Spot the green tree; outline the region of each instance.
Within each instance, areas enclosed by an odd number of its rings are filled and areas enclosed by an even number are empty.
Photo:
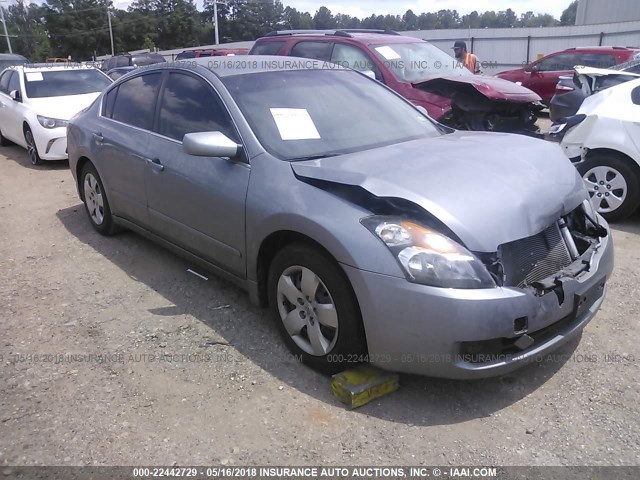
[[[568,26],[571,25],[575,25],[578,4],[578,0],[574,0],[563,12],[560,19],[560,24]]]
[[[9,6],[5,13],[6,21],[9,35],[11,40],[13,52],[23,55],[33,61],[44,61],[50,54],[51,49],[42,16],[43,11],[43,7],[34,3],[28,4],[23,0],[20,0],[17,4]],[[8,52],[8,46],[4,38],[0,43],[0,49],[5,52]]]
[[[313,18],[315,27],[317,29],[331,29],[336,27],[336,23],[331,11],[327,7],[321,6],[316,12]]]

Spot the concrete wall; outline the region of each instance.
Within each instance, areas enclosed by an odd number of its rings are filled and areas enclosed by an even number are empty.
[[[579,0],[576,18],[576,25],[587,25],[620,22],[635,21],[640,20],[640,0]]]

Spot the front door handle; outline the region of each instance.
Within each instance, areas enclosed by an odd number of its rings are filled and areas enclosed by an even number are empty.
[[[99,132],[93,132],[93,135],[96,140],[98,143],[102,143],[104,142],[104,138],[102,134]]]
[[[163,171],[164,169],[164,167],[161,162],[160,159],[156,158],[152,159],[147,159],[147,162],[155,169],[159,171]]]

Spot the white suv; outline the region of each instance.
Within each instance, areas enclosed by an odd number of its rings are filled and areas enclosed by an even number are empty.
[[[32,163],[37,164],[42,160],[59,160],[67,158],[66,128],[68,120],[81,110],[89,106],[106,86],[112,83],[111,79],[95,68],[73,64],[35,64],[22,66],[12,66],[3,71],[0,77],[0,144],[4,146],[11,141],[27,149]]]

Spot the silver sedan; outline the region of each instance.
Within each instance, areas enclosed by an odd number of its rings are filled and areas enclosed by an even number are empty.
[[[70,121],[68,136],[70,166],[93,227],[104,235],[125,227],[146,236],[246,289],[254,302],[270,307],[286,344],[305,363],[324,372],[335,372],[364,360],[390,370],[457,378],[471,378],[502,374],[544,356],[578,334],[595,315],[604,298],[605,284],[613,269],[613,248],[607,223],[593,209],[580,176],[556,145],[516,135],[453,131],[438,124],[383,85],[359,73],[312,60],[255,56],[249,61],[200,59],[188,64],[169,64],[138,69],[107,88],[93,105]]]

